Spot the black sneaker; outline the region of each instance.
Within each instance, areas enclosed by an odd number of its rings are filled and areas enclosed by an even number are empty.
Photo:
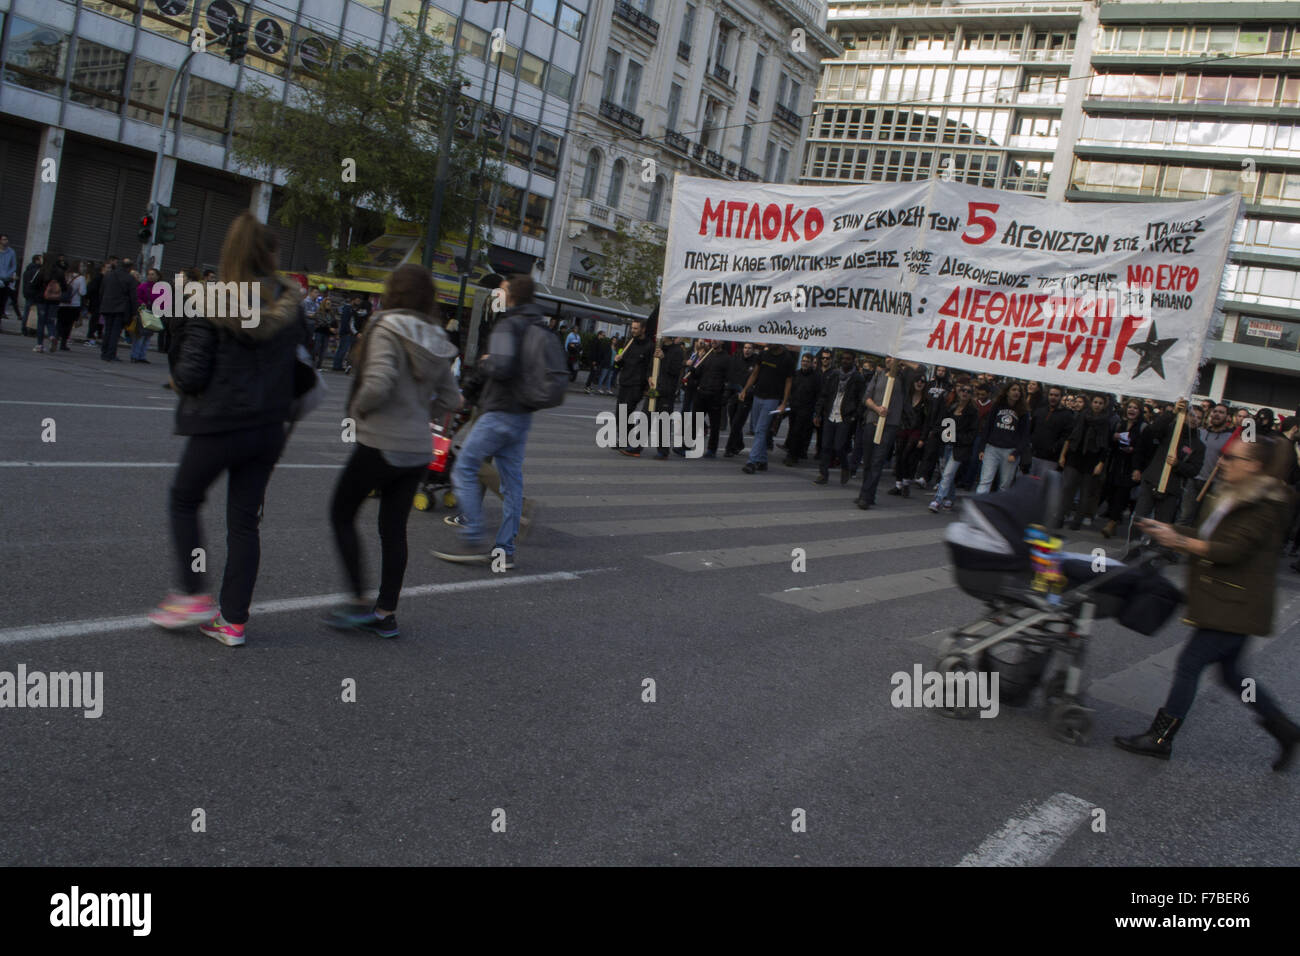
[[[901,496],[905,498],[910,498],[910,484],[905,483],[901,489]]]
[[[382,618],[372,614],[370,618],[355,625],[356,629],[372,633],[379,637],[391,639],[399,637],[400,633],[394,613]]]
[[[893,496],[902,496],[903,493],[901,487],[897,486],[890,489],[886,494]]]
[[[840,475],[840,483],[842,486],[847,484],[851,476],[850,470],[847,468],[841,468]]]
[[[458,539],[455,543],[444,548],[431,550],[434,556],[443,560],[455,563],[486,563],[490,557],[490,551],[485,545],[474,545]]]
[[[828,475],[824,474],[820,474],[816,479],[815,478],[813,484],[823,485],[828,483]]]
[[[754,463],[751,462],[746,464],[742,467],[742,471],[747,474],[754,474],[758,469]]]
[[[766,472],[768,469],[768,465],[765,461],[757,464],[757,470],[760,472]]]

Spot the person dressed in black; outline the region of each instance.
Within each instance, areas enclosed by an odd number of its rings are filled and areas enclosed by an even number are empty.
[[[585,392],[590,395],[596,390],[605,370],[610,367],[612,360],[612,353],[610,340],[603,331],[599,331],[592,346],[591,364],[585,387]]]
[[[620,405],[619,420],[627,420],[630,413],[638,409],[647,388],[654,348],[654,343],[646,334],[644,321],[632,320],[630,327],[630,336],[627,342],[614,358],[614,366],[619,372],[619,385],[615,404]],[[617,448],[620,453],[630,457],[640,457],[640,449],[632,445]]]
[[[1048,387],[1046,400],[1031,410],[1030,421],[1031,474],[1035,477],[1042,477],[1047,473],[1059,470],[1062,451],[1075,423],[1075,414],[1062,405],[1063,391],[1058,385]]]
[[[790,424],[787,432],[785,465],[792,466],[808,458],[808,448],[813,434],[813,419],[822,384],[822,376],[814,367],[814,356],[806,352],[800,359],[800,367],[794,378],[791,388],[788,414]]]
[[[787,406],[796,366],[794,357],[784,345],[772,342],[761,353],[739,397],[743,400],[750,394],[753,399],[752,407],[756,413],[755,436],[748,462],[741,470],[748,474],[767,470],[767,455],[771,433],[771,417],[781,414]]]
[[[135,312],[137,283],[131,274],[132,260],[124,258],[103,278],[101,307],[104,323],[101,344],[101,359],[105,361],[120,361],[116,354],[118,341],[128,316]]]
[[[862,462],[864,473],[863,482],[855,505],[863,511],[874,506],[878,487],[888,455],[895,445],[904,406],[912,396],[915,379],[920,375],[919,366],[913,363],[905,363],[891,356],[876,371],[867,385],[864,400],[866,408],[859,431],[863,447]],[[885,425],[877,442],[877,423],[883,416]],[[887,399],[889,377],[895,377],[895,387]]]
[[[918,374],[902,407],[896,441],[894,465],[895,485],[887,494],[908,498],[926,440],[928,395],[927,390],[928,383]]]
[[[1133,515],[1136,520],[1154,515],[1157,521],[1168,524],[1174,521],[1181,498],[1183,481],[1196,478],[1203,463],[1205,447],[1196,430],[1186,418],[1176,441],[1171,441],[1178,413],[1186,411],[1186,400],[1180,400],[1175,407],[1161,412],[1142,433],[1134,463],[1133,481],[1140,484]],[[1159,491],[1159,483],[1166,464],[1170,465],[1170,473],[1164,492]]]
[[[659,359],[659,367],[655,386],[656,396],[654,412],[673,413],[676,404],[685,358],[685,351],[677,338],[667,337],[662,340],[659,348],[654,351],[654,357]],[[662,460],[669,458],[669,451],[665,446],[656,451],[656,459]],[[649,398],[645,409],[649,413]]]
[[[1143,419],[1141,403],[1131,398],[1124,405],[1118,422],[1112,421],[1109,442],[1109,450],[1104,485],[1107,520],[1101,531],[1103,537],[1112,537],[1129,504],[1133,490],[1137,483],[1132,476],[1137,472],[1134,462],[1136,453],[1145,425]]]
[[[148,619],[169,630],[201,622],[201,632],[228,646],[242,646],[260,560],[260,526],[265,491],[287,440],[286,424],[293,416],[296,349],[307,342],[309,333],[296,287],[277,280],[278,243],[273,232],[246,210],[232,222],[221,250],[221,281],[254,283],[261,296],[259,322],[246,329],[239,315],[188,318],[175,327],[170,361],[173,388],[180,394],[175,431],[188,438],[171,486],[169,504],[174,554],[181,589],[168,595]],[[205,577],[193,560],[203,542],[198,513],[210,486],[226,473],[226,561],[218,606],[203,592]]]
[[[1109,451],[1112,417],[1108,399],[1102,394],[1093,394],[1083,412],[1076,417],[1072,430],[1059,455],[1058,463],[1064,472],[1059,509],[1053,524],[1053,528],[1061,528],[1068,513],[1073,509],[1073,518],[1070,524],[1070,530],[1079,530],[1085,518],[1091,519],[1095,515],[1102,488],[1107,456]]]
[[[851,444],[863,406],[865,381],[856,366],[853,352],[845,351],[840,354],[840,368],[824,374],[813,422],[823,429],[822,449],[819,461],[819,475],[814,484],[827,484],[832,457],[838,458],[841,467],[840,484],[846,485],[850,477],[848,458]]]
[[[723,457],[734,457],[744,449],[744,426],[749,417],[752,406],[752,392],[742,396],[742,392],[758,359],[753,343],[743,343],[741,350],[731,356],[728,369],[727,384],[728,388],[727,411],[729,422],[728,440]]]
[[[915,477],[919,486],[925,488],[930,485],[943,450],[943,442],[939,441],[929,426],[944,408],[948,407],[952,400],[953,380],[946,367],[936,365],[933,375],[926,388],[926,399],[925,418],[927,425],[925,432],[925,444],[921,453]]]
[[[708,445],[704,457],[716,458],[721,428],[721,421],[730,362],[730,357],[715,341],[702,340],[700,344],[702,351],[690,375],[696,386],[694,413],[704,414],[708,432]]]

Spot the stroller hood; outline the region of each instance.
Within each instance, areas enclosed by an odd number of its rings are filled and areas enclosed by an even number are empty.
[[[955,565],[959,568],[978,571],[1023,571],[1031,568],[1031,553],[1025,538],[1026,529],[1033,524],[1041,524],[1049,510],[1049,504],[1056,490],[1057,476],[1051,472],[1043,478],[1022,477],[1009,489],[968,499],[964,504],[960,519],[949,525],[945,535]]]

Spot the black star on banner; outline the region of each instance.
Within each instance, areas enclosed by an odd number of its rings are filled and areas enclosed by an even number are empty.
[[[1131,344],[1127,347],[1139,353],[1140,359],[1132,378],[1137,378],[1148,369],[1153,369],[1161,378],[1165,378],[1163,367],[1163,357],[1170,347],[1177,342],[1177,338],[1160,339],[1153,320],[1145,343]]]

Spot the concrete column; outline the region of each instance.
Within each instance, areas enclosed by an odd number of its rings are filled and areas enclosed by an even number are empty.
[[[54,126],[45,126],[43,130],[38,148],[32,198],[29,209],[28,224],[22,249],[25,260],[18,263],[18,272],[20,276],[32,256],[47,253],[57,189],[57,179],[60,172],[62,150],[64,142],[64,130]]]
[[[1220,361],[1214,363],[1212,379],[1207,395],[1211,399],[1216,402],[1223,401],[1227,375],[1229,367],[1228,363]]]
[[[1048,200],[1063,201],[1069,185],[1075,143],[1081,132],[1083,115],[1082,106],[1089,84],[1088,79],[1077,79],[1070,82],[1061,115],[1062,122],[1058,144],[1053,157],[1053,167],[1046,196]],[[1096,2],[1088,2],[1082,6],[1080,19],[1077,26],[1076,50],[1071,64],[1070,77],[1087,77],[1091,72],[1091,60],[1095,35],[1099,28],[1099,8]]]
[[[260,222],[265,223],[269,222],[269,212],[273,191],[273,183],[259,182],[254,183],[251,192],[249,207],[252,212]]]

